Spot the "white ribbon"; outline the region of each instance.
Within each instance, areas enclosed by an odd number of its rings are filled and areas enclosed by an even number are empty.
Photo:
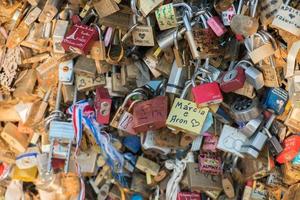
[[[188,162],[194,162],[193,152],[189,152],[186,157],[185,159],[181,160],[175,159],[177,160],[167,160],[165,164],[165,167],[170,170],[174,169],[173,170],[171,177],[168,182],[167,184],[166,193],[166,200],[175,200],[177,199],[177,195],[180,191],[179,183],[181,180],[183,176],[184,171]]]

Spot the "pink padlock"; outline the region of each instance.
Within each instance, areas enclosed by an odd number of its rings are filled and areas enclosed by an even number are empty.
[[[225,26],[223,24],[218,16],[212,16],[211,13],[207,12],[209,13],[206,13],[205,15],[207,19],[207,23],[209,26],[214,32],[218,37],[222,36],[223,34],[227,32],[227,30]]]

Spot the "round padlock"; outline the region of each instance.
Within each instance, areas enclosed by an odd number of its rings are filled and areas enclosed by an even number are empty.
[[[253,99],[248,98],[244,97],[241,97],[234,101],[231,107],[231,110],[233,117],[236,121],[240,121],[245,122],[249,121],[258,117],[262,111],[262,109],[257,98]]]

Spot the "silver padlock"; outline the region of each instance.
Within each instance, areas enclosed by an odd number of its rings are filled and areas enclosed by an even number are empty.
[[[174,94],[179,96],[183,90],[185,86],[185,83],[187,79],[188,73],[186,68],[184,67],[178,67],[176,61],[174,60],[171,71],[168,81],[166,91],[168,93]]]
[[[247,124],[242,128],[240,130],[243,134],[249,138],[254,134],[255,134],[260,127],[263,121],[263,117],[261,114],[260,116],[247,122]]]
[[[264,80],[262,72],[255,68],[251,62],[247,60],[242,60],[236,65],[238,65],[244,68],[245,69],[246,81],[249,83],[257,90],[261,89],[264,85]]]
[[[260,103],[258,99],[259,98],[252,99],[246,98],[248,97],[241,96],[234,101],[231,106],[231,110],[233,117],[236,121],[243,122],[247,122],[258,117],[261,114],[262,110]]]

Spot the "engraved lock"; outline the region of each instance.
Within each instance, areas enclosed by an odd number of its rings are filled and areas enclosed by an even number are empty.
[[[97,87],[96,92],[95,100],[94,103],[96,111],[96,119],[99,124],[109,124],[110,116],[112,101],[111,97],[110,97],[107,89],[103,87]]]
[[[128,134],[136,135],[137,133],[133,127],[134,127],[134,117],[132,113],[132,111],[135,105],[139,102],[141,102],[141,100],[136,100],[132,102],[127,110],[124,112],[120,118],[118,126],[118,129],[122,131],[123,132],[130,133]]]
[[[299,36],[300,36],[300,32],[299,21],[300,19],[299,10],[296,9],[290,6],[289,7],[290,0],[286,0],[284,4],[281,5],[274,19],[273,20],[272,25],[278,28],[288,32],[294,35]]]
[[[237,129],[227,125],[224,125],[220,136],[218,142],[217,148],[223,151],[231,153],[236,155],[240,157],[244,157],[243,156],[240,152],[241,149],[243,144],[244,144],[247,139],[248,138]]]
[[[262,111],[261,106],[258,99],[257,98],[253,99],[248,99],[250,98],[240,96],[233,102],[231,106],[231,110],[233,117],[236,121],[242,122],[246,122],[258,117]]]
[[[93,2],[92,4],[100,18],[103,18],[113,14],[120,10],[119,6],[118,5],[115,1],[107,0],[101,0],[99,1]]]
[[[181,131],[185,133],[194,134],[192,135],[197,135],[201,134],[202,128],[203,126],[209,110],[207,107],[202,108],[198,108],[196,104],[190,101],[183,99],[186,97],[188,90],[191,86],[192,84],[190,80],[189,82],[187,82],[185,87],[180,97],[181,98],[176,98],[174,101],[170,112],[166,123],[168,127],[172,129],[176,129],[176,131]]]
[[[188,200],[186,199],[191,200],[201,200],[201,194],[196,192],[179,192],[177,195],[177,200]]]
[[[138,92],[133,92],[126,96],[121,106],[119,107],[110,123],[110,127],[111,126],[115,128],[118,128],[119,123],[121,118],[124,113],[128,108],[126,107],[131,98],[135,96],[136,95],[138,95],[142,97],[142,99],[145,98],[146,100],[146,96],[142,93]]]
[[[156,130],[161,128],[165,126],[167,117],[168,115],[168,98],[165,96],[158,96],[154,98],[143,102],[141,102],[136,104],[133,109],[133,116],[134,130],[138,132],[145,132],[148,130]]]
[[[52,38],[53,46],[53,51],[56,53],[65,53],[65,51],[61,44],[65,35],[66,34],[69,22],[65,20],[57,20],[57,22],[56,22]]]
[[[199,106],[207,106],[209,105],[221,103],[223,100],[223,96],[221,92],[220,88],[217,82],[212,82],[209,74],[207,78],[200,77],[202,81],[207,82],[196,86],[195,81],[198,75],[202,75],[204,73],[200,72],[193,75],[192,82],[193,87],[192,89],[193,99],[195,103]]]
[[[205,15],[205,16],[207,19],[207,21],[206,21],[209,26],[214,32],[218,37],[219,37],[226,33],[227,31],[226,27],[223,24],[220,20],[218,16],[212,16],[210,12],[206,12]]]
[[[235,69],[229,69],[228,72],[225,72],[221,79],[220,87],[223,92],[231,92],[242,88],[246,79],[245,72],[245,70],[237,65],[233,68]]]
[[[40,15],[38,21],[44,23],[51,22],[51,21],[55,16],[58,12],[60,6],[63,2],[59,0],[47,0],[46,4],[45,5],[41,14]]]
[[[150,17],[146,17],[147,25],[138,25],[133,29],[132,34],[133,44],[137,46],[153,46],[155,45],[154,38],[154,34]]]
[[[80,91],[89,91],[93,90],[98,87],[106,85],[106,80],[104,75],[102,73],[94,78],[88,77],[89,76],[80,75],[76,75],[76,82],[77,90]]]
[[[61,44],[65,51],[70,51],[79,54],[84,54],[86,55],[90,49],[93,42],[93,41],[97,40],[98,36],[97,29],[93,27],[88,26],[81,22],[74,24],[67,33],[64,38]],[[93,14],[94,13],[90,14],[93,15]]]
[[[266,93],[266,95],[263,104],[264,107],[272,110],[275,114],[279,115],[283,113],[285,109],[285,107],[288,101],[289,96],[287,91],[281,88],[269,88]]]
[[[59,81],[66,85],[73,85],[74,75],[74,65],[73,60],[67,60],[69,61],[65,61],[59,64]]]

